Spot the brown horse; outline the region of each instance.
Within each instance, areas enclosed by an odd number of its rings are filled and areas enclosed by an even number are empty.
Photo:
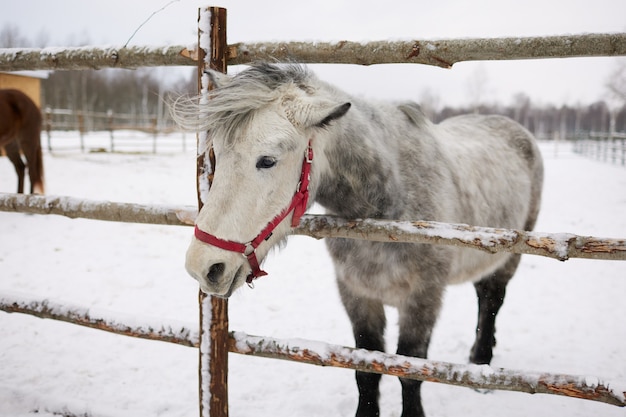
[[[31,187],[29,192],[44,194],[43,163],[40,139],[42,120],[40,111],[36,104],[26,95],[19,90],[11,89],[1,89],[0,94],[0,154],[5,154],[14,165],[18,178],[18,193],[24,193],[24,182],[25,170],[27,166]],[[26,165],[22,158],[22,153],[26,160]]]

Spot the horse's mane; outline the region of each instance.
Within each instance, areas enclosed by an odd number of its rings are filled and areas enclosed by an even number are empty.
[[[200,100],[198,96],[177,98],[170,106],[171,112],[174,119],[181,127],[194,131],[210,131],[223,137],[228,141],[236,140],[235,130],[245,128],[250,121],[254,112],[278,98],[283,91],[282,86],[291,84],[305,89],[313,75],[303,66],[294,64],[282,65],[267,63],[256,63],[228,80],[224,85],[209,92],[208,97],[208,102]]]

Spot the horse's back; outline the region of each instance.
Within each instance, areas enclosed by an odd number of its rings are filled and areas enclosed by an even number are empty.
[[[32,99],[28,95],[21,91],[16,89],[0,89],[0,106],[2,106],[3,112],[7,113],[9,117],[22,117],[32,123],[41,120],[41,114],[38,107]]]
[[[541,160],[540,153],[533,135],[526,129],[518,123],[508,117],[500,115],[485,115],[472,114],[453,117],[443,121],[438,125],[446,131],[451,133],[459,139],[468,140],[474,140],[477,147],[488,146],[502,147],[514,150],[523,160],[527,161],[529,167],[536,167],[537,163],[541,164]]]
[[[13,89],[0,89],[0,146],[16,139],[16,136],[32,136],[37,135],[38,138],[42,123],[42,118],[38,107],[26,94],[19,90]]]
[[[448,119],[436,126],[441,149],[451,166],[445,170],[454,187],[454,193],[461,204],[456,205],[455,222],[466,223],[483,226],[522,229],[529,229],[533,227],[537,216],[543,179],[543,166],[539,149],[532,134],[516,122],[504,116],[492,115],[466,115]]]
[[[531,230],[535,223],[539,209],[543,176],[543,168],[540,152],[532,134],[516,122],[504,116],[469,115],[453,117],[438,124],[429,123],[416,106],[402,105],[400,110],[407,115],[410,128],[400,139],[399,156],[401,177],[404,187],[404,207],[402,219],[411,220],[419,219],[500,228]],[[493,272],[504,264],[511,255],[506,253],[486,254],[474,250],[451,247],[436,248],[437,257],[448,265],[448,272],[443,280],[448,284],[476,280]],[[429,249],[418,244],[415,248],[415,258],[423,258],[421,251]],[[432,261],[434,252],[428,255]]]
[[[516,122],[504,116],[492,115],[466,115],[448,119],[436,126],[440,146],[449,165],[442,168],[451,185],[448,191],[445,213],[450,217],[437,219],[443,221],[490,227],[524,230],[530,230],[534,227],[539,211],[543,178],[543,164],[539,149],[532,134]],[[484,254],[469,250],[456,249],[451,266],[450,283],[476,279],[489,274],[505,263],[511,254],[500,253],[495,255]]]

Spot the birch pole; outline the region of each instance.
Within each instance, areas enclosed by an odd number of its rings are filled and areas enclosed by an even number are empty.
[[[558,36],[456,39],[356,42],[346,40],[335,42],[286,42],[240,43],[229,46],[229,65],[242,64],[262,60],[288,62],[351,64],[367,65],[399,63],[414,63],[449,68],[455,63],[467,61],[536,59],[545,58],[608,56],[626,55],[626,33],[618,34],[593,34]]]
[[[475,389],[501,390],[558,395],[600,402],[620,407],[626,406],[626,385],[621,381],[609,381],[597,377],[497,368],[486,365],[457,364],[353,348],[302,339],[279,339],[251,335],[241,332],[230,332],[227,340],[229,352],[245,355],[284,360],[319,366],[328,366],[389,375],[412,379],[467,387]],[[60,300],[36,299],[17,293],[0,293],[0,310],[10,313],[26,314],[45,319],[51,319],[127,336],[198,348],[200,344],[198,333],[191,330],[192,326],[181,322],[164,324],[160,319],[107,313],[89,308],[70,304]]]
[[[396,63],[410,63],[430,65],[447,68],[458,62],[484,60],[513,60],[575,57],[626,56],[626,33],[593,33],[589,34],[529,37],[445,39],[415,39],[411,40],[358,42],[343,40],[332,42],[276,42],[240,43],[229,45],[226,50],[228,65],[248,64],[261,59],[276,62],[323,63],[368,65]],[[0,71],[93,69],[106,68],[133,68],[151,66],[195,65],[200,52],[181,45],[165,46],[106,46],[34,48],[0,48]]]
[[[549,233],[445,223],[429,221],[404,221],[369,219],[350,220],[326,215],[304,215],[292,233],[317,238],[346,238],[381,242],[438,244],[475,249],[493,253],[501,251],[513,253],[537,255],[564,261],[573,258],[605,260],[626,260],[626,238],[616,238],[584,236],[569,233]],[[198,211],[192,206],[148,205],[81,199],[70,197],[0,193],[0,211],[61,215],[66,217],[119,222],[185,226],[193,226]],[[212,163],[205,167],[204,155],[199,155],[200,184],[208,184]]]
[[[200,409],[200,417],[228,417],[228,385],[227,381],[228,371],[228,299],[210,296],[199,291],[200,319],[199,379]],[[198,87],[201,101],[208,100],[208,91],[212,88],[207,75],[203,73],[207,67],[226,74],[226,9],[215,7],[199,8],[198,29]],[[211,185],[215,161],[212,157],[208,145],[210,132],[198,132],[197,141],[197,181],[198,205],[199,211],[208,197],[208,192]]]

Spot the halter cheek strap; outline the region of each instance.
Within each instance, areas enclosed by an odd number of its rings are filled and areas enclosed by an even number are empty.
[[[197,239],[207,244],[226,250],[240,253],[244,255],[247,259],[252,270],[245,281],[249,284],[255,279],[268,274],[261,269],[256,254],[256,249],[263,241],[268,240],[275,228],[293,211],[291,227],[296,227],[299,223],[302,216],[306,210],[309,194],[310,171],[313,158],[313,151],[310,139],[303,160],[300,179],[297,189],[291,201],[290,205],[286,208],[271,221],[266,226],[253,240],[245,244],[221,239],[200,229],[196,224],[194,234]]]

